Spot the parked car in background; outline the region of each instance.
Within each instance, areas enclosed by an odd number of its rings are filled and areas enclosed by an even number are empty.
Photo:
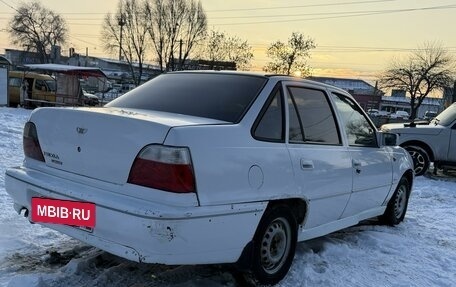
[[[89,93],[84,90],[83,91],[83,96],[84,104],[87,105],[91,106],[95,106],[99,105],[100,102],[98,97],[96,95]]]
[[[378,116],[379,114],[379,110],[377,109],[368,109],[367,113],[368,113],[369,116]]]
[[[20,97],[21,89],[25,87],[27,95],[27,99],[32,100],[23,104],[30,107],[35,106],[35,101],[43,101],[56,102],[56,82],[54,78],[49,75],[26,71],[9,71],[9,87],[8,91],[9,95],[9,101],[8,105],[12,107],[17,107],[20,103]]]
[[[406,111],[396,111],[396,112],[389,115],[390,118],[393,119],[405,119],[403,120],[409,119],[410,116],[408,112]]]
[[[430,121],[431,120],[437,116],[438,114],[437,112],[433,111],[426,111],[423,119],[426,120]]]
[[[368,112],[369,116],[374,117],[388,117],[390,113],[386,111],[382,110],[374,109],[369,109]]]
[[[25,158],[22,167],[7,169],[5,184],[18,212],[23,212],[33,222],[42,224],[121,257],[140,262],[170,264],[198,264],[233,263],[262,284],[275,284],[286,275],[292,263],[297,242],[321,236],[357,224],[362,220],[378,217],[382,224],[396,225],[404,219],[414,178],[412,161],[408,153],[396,144],[396,135],[377,131],[370,119],[349,93],[341,89],[315,82],[291,77],[237,72],[175,72],[161,75],[100,108],[45,108],[34,110],[24,129],[24,148]]]
[[[434,118],[430,123],[418,124],[389,124],[381,126],[381,130],[399,134],[398,143],[408,151],[413,158],[415,174],[420,175],[424,174],[428,169],[432,161],[437,168],[445,166],[456,166],[456,104],[454,103],[441,113]]]

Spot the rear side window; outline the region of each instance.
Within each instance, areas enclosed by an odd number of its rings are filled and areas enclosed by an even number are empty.
[[[284,119],[283,114],[283,107],[280,84],[278,85],[268,103],[266,108],[263,113],[254,131],[254,137],[257,139],[267,141],[282,142],[284,141],[283,122]]]
[[[301,143],[299,142],[322,144],[341,144],[339,134],[334,117],[333,113],[326,95],[323,91],[313,89],[298,87],[288,87],[289,97],[288,101],[290,122],[289,133],[289,143]]]
[[[235,123],[239,122],[256,97],[260,92],[267,80],[266,77],[217,73],[171,73],[159,76],[113,101],[105,106],[110,107],[143,109],[167,112],[200,117],[209,118]]]

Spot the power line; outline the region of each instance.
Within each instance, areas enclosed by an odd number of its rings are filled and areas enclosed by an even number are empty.
[[[419,48],[409,48],[387,47],[364,47],[342,46],[329,46],[321,45],[323,46],[318,46],[310,52],[313,54],[339,54],[362,53],[397,53],[406,53],[415,52],[423,50]],[[252,45],[254,51],[260,53],[266,51],[269,45]],[[456,47],[452,46],[444,47],[448,54],[456,54]],[[262,60],[255,59],[255,61],[260,61]]]
[[[98,13],[92,12],[62,12],[57,14],[68,15],[105,15],[108,13],[96,12]],[[0,12],[0,15],[9,15],[14,13],[8,12]],[[15,10],[16,9],[8,5],[11,8]],[[0,0],[1,2],[5,3],[4,1]]]
[[[456,5],[445,5],[443,6],[437,6],[417,8],[413,8],[390,10],[366,11],[350,12],[346,12],[346,15],[335,16],[321,17],[310,18],[281,20],[265,21],[248,22],[232,23],[220,23],[218,24],[216,23],[212,25],[219,26],[245,25],[256,24],[262,24],[279,23],[296,22],[318,20],[334,19],[341,18],[345,18],[365,16],[376,15],[397,13],[410,12],[422,11],[429,10],[433,10],[452,9],[456,8]],[[255,18],[254,16],[250,18]]]
[[[92,38],[98,38],[96,39],[100,38],[100,35],[98,34],[85,34],[73,33],[72,35],[79,37]]]
[[[285,6],[266,7],[250,8],[221,9],[213,10],[205,10],[210,13],[214,12],[247,11],[270,10],[285,9],[304,8],[317,7],[324,7],[337,6],[348,5],[371,4],[385,2],[394,2],[398,0],[373,0],[369,1],[355,1],[334,3],[322,4],[293,5]],[[58,14],[67,15],[106,15],[106,13],[96,12],[63,12]],[[3,0],[0,1],[12,9],[18,11],[13,7],[7,3]],[[5,12],[0,12],[0,14],[12,14]]]
[[[397,0],[375,0],[373,1],[360,1],[342,2],[338,3],[320,4],[297,5],[291,6],[281,6],[269,7],[247,8],[223,9],[217,10],[206,10],[206,12],[220,12],[241,11],[248,11],[269,10],[285,9],[298,8],[321,7],[336,6],[347,5],[351,5],[371,3],[388,2],[393,2]]]
[[[246,16],[231,16],[213,17],[209,18],[212,19],[243,19],[248,18],[246,19],[259,18],[271,18],[290,17],[311,16],[321,15],[319,16],[327,15],[337,15],[354,14],[370,12],[376,12],[374,11],[353,11],[351,12],[333,12],[311,13],[289,14],[278,14],[268,15]]]
[[[69,38],[71,38],[78,41],[91,45],[96,46],[100,45],[98,44],[92,43],[78,38],[70,35]]]
[[[16,8],[3,0],[0,0],[0,2],[1,2],[5,5],[14,10],[17,12],[19,12]]]
[[[293,22],[341,18],[365,16],[383,14],[429,10],[453,9],[456,8],[455,4],[449,5],[415,8],[399,9],[377,10],[367,10],[355,11],[335,12],[311,13],[268,15],[246,16],[232,16],[210,17],[211,20],[218,19],[243,19],[247,18],[251,19],[260,18],[298,17],[303,16],[313,16],[318,15],[322,16],[327,15],[337,15],[339,16],[327,17],[319,17],[299,19],[292,19],[256,22],[234,23],[227,23],[213,24],[222,26],[231,25],[263,24],[268,23]],[[355,4],[365,3],[384,2],[397,1],[395,0],[378,0],[376,1],[344,2],[340,3],[306,5],[274,7],[277,8],[312,7],[317,6],[329,6]],[[69,25],[80,25],[84,26],[93,25],[93,23],[83,23],[71,22],[74,21],[102,21],[104,18],[66,18]],[[69,14],[74,15],[79,14],[83,15],[90,14],[95,15],[106,14],[104,13],[88,13],[71,12],[67,13],[59,13],[62,14]],[[273,8],[269,7],[268,8],[248,9],[240,9],[242,10],[263,10]],[[2,0],[0,1],[17,11],[16,9]],[[0,20],[6,20],[6,17],[0,17]],[[234,11],[239,9],[230,9]],[[219,11],[225,11],[224,9]],[[5,13],[0,13],[1,14],[7,14]]]

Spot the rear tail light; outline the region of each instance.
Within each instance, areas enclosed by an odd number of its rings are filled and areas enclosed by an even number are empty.
[[[37,132],[35,124],[31,122],[27,122],[25,125],[23,135],[23,147],[25,156],[40,161],[45,162],[44,158],[40,145],[37,134]]]
[[[185,147],[174,147],[159,145],[149,145],[142,149],[136,158],[130,171],[128,182],[129,183],[176,193],[188,193],[196,191],[194,173],[189,149]]]

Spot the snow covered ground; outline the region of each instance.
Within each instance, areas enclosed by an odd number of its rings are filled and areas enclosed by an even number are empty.
[[[452,179],[433,179],[422,177],[416,179],[405,221],[395,228],[376,225],[375,221],[369,222],[298,245],[296,256],[290,274],[277,286],[452,286],[456,286],[456,180]],[[108,254],[53,231],[29,223],[25,218],[18,216],[12,207],[12,202],[4,190],[4,172],[7,167],[19,165],[23,157],[21,138],[23,126],[31,112],[21,109],[0,108],[0,286],[20,287],[95,286],[131,287],[170,286],[174,287],[191,286],[244,286],[245,282],[235,280],[228,266],[170,266],[138,264]]]

